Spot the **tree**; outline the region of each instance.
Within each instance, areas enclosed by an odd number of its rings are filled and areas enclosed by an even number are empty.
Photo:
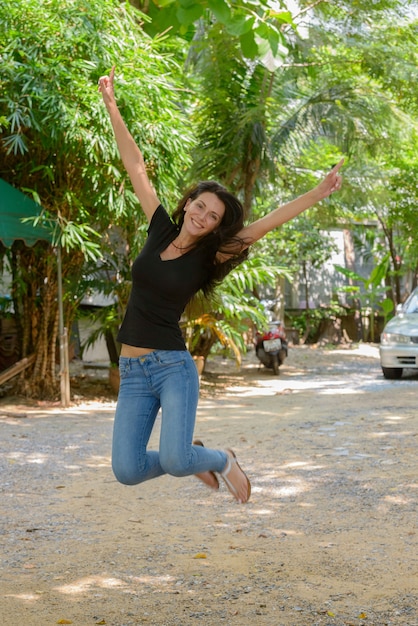
[[[356,298],[360,303],[362,311],[369,319],[369,327],[367,330],[363,329],[364,336],[363,338],[366,342],[370,335],[370,342],[375,342],[375,316],[376,306],[379,302],[384,312],[385,318],[393,308],[393,302],[389,299],[385,297],[387,289],[383,283],[387,270],[389,256],[387,255],[380,261],[378,261],[369,278],[365,278],[349,269],[338,266],[335,266],[337,270],[360,285],[352,284],[340,290],[346,293],[356,294]]]
[[[248,342],[253,337],[253,330],[265,327],[267,323],[266,312],[260,305],[257,290],[260,284],[274,284],[280,276],[290,278],[287,269],[276,264],[269,265],[268,261],[256,256],[252,256],[227,276],[222,285],[202,308],[202,301],[196,297],[187,308],[183,323],[183,328],[186,340],[186,345],[193,355],[202,357],[206,359],[215,344],[220,343],[223,347],[234,355],[238,365],[241,361],[241,354],[246,351]],[[205,312],[208,307],[211,313]]]
[[[295,28],[291,12],[286,1],[256,0],[235,0],[231,2],[224,0],[155,0],[151,2],[140,0],[131,0],[133,4],[146,13],[152,19],[144,25],[144,29],[154,37],[164,33],[173,36],[183,37],[187,42],[192,42],[201,30],[202,22],[221,26],[227,37],[235,39],[243,55],[248,59],[259,61],[270,68],[287,54],[285,30]]]
[[[294,15],[294,22],[300,25],[299,31],[287,30],[288,54],[272,72],[259,61],[249,62],[235,40],[227,37],[222,23],[211,24],[192,48],[197,74],[199,100],[195,117],[199,138],[196,149],[199,176],[207,172],[233,186],[236,192],[241,193],[248,213],[256,217],[314,184],[319,163],[323,171],[337,161],[341,153],[346,155],[345,181],[344,190],[335,201],[327,202],[316,212],[311,212],[310,225],[305,224],[299,233],[302,243],[307,244],[320,223],[325,231],[327,226],[357,224],[362,220],[378,219],[380,227],[377,240],[382,241],[382,233],[391,253],[392,267],[388,276],[394,281],[395,301],[401,301],[400,276],[408,272],[416,276],[416,205],[416,160],[410,157],[416,153],[416,90],[412,88],[417,78],[416,40],[417,26],[400,2],[382,2],[377,6],[359,2],[354,13],[350,2],[320,3],[303,15],[303,23]],[[283,228],[259,246],[260,252],[283,260],[282,251],[288,249],[289,229]],[[330,254],[325,239],[315,250],[323,250],[326,259]],[[403,8],[403,17],[393,24],[394,11]],[[309,36],[299,36],[303,26]],[[377,262],[385,255],[382,249]],[[302,257],[301,268],[307,267]]]
[[[344,38],[340,36],[339,29],[323,29],[324,21],[319,21],[316,38],[323,45],[313,47],[323,59],[324,45],[332,49],[335,69],[343,82],[352,81],[368,96],[364,103],[369,111],[357,118],[358,139],[350,144],[351,159],[349,164],[350,194],[352,201],[348,203],[348,194],[345,194],[345,206],[340,218],[347,222],[347,218],[357,225],[363,220],[377,222],[375,251],[378,264],[390,250],[390,258],[386,280],[395,303],[402,299],[401,279],[406,280],[410,289],[416,282],[416,260],[417,220],[415,208],[418,200],[415,180],[417,137],[417,92],[414,86],[417,79],[417,49],[415,44],[418,33],[418,23],[416,19],[417,2],[395,3],[397,2],[378,3],[378,12],[369,4],[369,14],[357,11],[348,17]],[[325,20],[337,19],[343,8],[319,3],[318,10]],[[393,10],[399,10],[395,21]],[[372,121],[366,127],[363,119]]]
[[[57,0],[3,0],[0,9],[0,39],[1,59],[0,120],[2,135],[0,147],[0,174],[5,180],[34,197],[44,207],[47,217],[56,226],[55,241],[63,246],[63,262],[66,297],[65,304],[66,325],[70,327],[80,296],[81,278],[86,258],[96,263],[108,244],[111,251],[122,247],[114,242],[125,241],[125,250],[138,246],[143,233],[141,212],[120,163],[107,115],[97,92],[97,81],[116,61],[118,65],[118,96],[125,119],[139,142],[144,138],[144,150],[151,176],[162,200],[169,201],[188,158],[191,141],[190,127],[185,117],[178,115],[181,90],[178,65],[169,51],[170,46],[149,38],[139,27],[141,15],[129,5],[121,5],[115,0],[63,1]],[[16,245],[11,254],[15,311],[22,329],[22,357],[34,351],[37,355],[33,373],[25,373],[22,387],[28,395],[50,396],[56,392],[55,353],[57,330],[56,267],[53,251],[42,248],[29,250]]]
[[[0,176],[39,200],[57,228],[55,239],[64,245],[67,326],[71,321],[85,285],[79,276],[89,274],[86,259],[96,266],[100,254],[123,300],[129,274],[129,264],[146,232],[128,180],[120,165],[108,120],[96,91],[97,80],[118,59],[118,97],[125,120],[143,148],[152,179],[162,200],[169,205],[177,188],[196,176],[219,178],[242,197],[249,217],[256,217],[311,185],[320,166],[325,171],[343,153],[347,155],[346,184],[339,203],[325,204],[329,219],[357,220],[379,208],[376,186],[364,174],[379,171],[383,187],[390,190],[382,217],[398,243],[407,233],[408,251],[403,257],[402,272],[416,266],[415,170],[416,138],[416,25],[406,11],[417,3],[398,0],[358,1],[354,12],[351,0],[336,3],[300,1],[292,13],[285,2],[247,0],[224,1],[158,0],[137,3],[149,16],[115,0],[40,0],[4,0],[0,8],[1,81],[0,86]],[[48,394],[56,388],[54,360],[57,321],[55,260],[51,250],[15,248],[9,259],[13,267],[15,308],[23,327],[22,355],[34,350],[38,354],[34,377],[24,380],[27,393]],[[412,130],[406,138],[400,131],[407,122]],[[188,51],[187,75],[181,67]],[[396,148],[401,144],[403,153],[396,158]],[[174,27],[161,35],[168,23]],[[399,243],[393,248],[398,259]]]

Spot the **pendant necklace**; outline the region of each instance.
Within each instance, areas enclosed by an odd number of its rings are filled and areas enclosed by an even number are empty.
[[[194,243],[193,243],[188,246],[183,247],[177,246],[172,240],[171,244],[178,250],[180,250],[180,251],[189,249],[195,245]]]

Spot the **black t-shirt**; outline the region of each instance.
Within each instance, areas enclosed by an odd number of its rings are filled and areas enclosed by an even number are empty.
[[[132,265],[132,289],[125,316],[117,337],[118,341],[132,346],[165,350],[185,350],[186,348],[179,325],[181,315],[188,301],[205,283],[209,275],[208,262],[213,262],[214,253],[205,248],[194,248],[180,257],[172,260],[161,260],[160,255],[175,238],[179,230],[161,204],[153,214],[148,230],[148,235],[145,245]]]

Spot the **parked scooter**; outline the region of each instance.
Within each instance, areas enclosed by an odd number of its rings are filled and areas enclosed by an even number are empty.
[[[273,370],[274,375],[279,375],[279,368],[283,363],[288,354],[288,344],[283,323],[280,321],[273,321],[269,323],[269,327],[267,331],[263,333],[257,332],[255,346],[256,356],[265,367]]]

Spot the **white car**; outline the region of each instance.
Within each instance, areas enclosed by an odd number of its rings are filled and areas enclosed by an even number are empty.
[[[418,369],[418,287],[410,295],[403,305],[398,305],[396,316],[391,319],[386,325],[381,335],[380,352],[380,361],[383,374],[386,379],[398,379],[402,377],[403,369],[410,368]]]

